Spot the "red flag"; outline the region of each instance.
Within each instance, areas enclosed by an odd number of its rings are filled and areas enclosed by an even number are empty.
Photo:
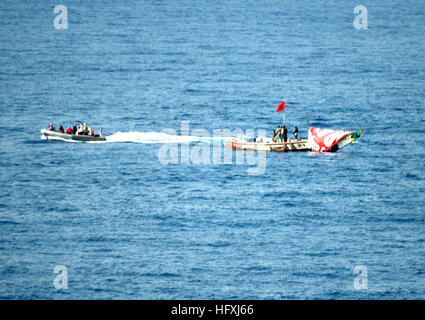
[[[279,112],[285,110],[285,101],[284,101],[278,105],[277,112]]]

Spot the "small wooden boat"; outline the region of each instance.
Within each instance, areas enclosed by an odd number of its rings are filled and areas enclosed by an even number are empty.
[[[263,138],[261,137],[257,138],[253,138],[239,137],[239,138],[228,140],[224,143],[225,146],[230,147],[235,150],[241,150],[264,151],[286,152],[289,151],[311,151],[311,148],[309,148],[307,139],[299,140],[292,140],[285,142],[275,142],[270,138]]]
[[[282,152],[310,151],[323,152],[335,152],[356,140],[363,132],[363,130],[357,131],[332,130],[328,129],[315,128],[309,127],[308,139],[294,140],[290,140],[286,142],[274,142],[272,138],[259,137],[255,138],[250,138],[243,136],[225,141],[224,145],[235,150],[269,151]]]

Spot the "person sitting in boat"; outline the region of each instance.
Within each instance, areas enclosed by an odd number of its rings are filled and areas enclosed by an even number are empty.
[[[54,128],[52,123],[49,123],[49,125],[48,130],[53,131],[55,131],[55,128]]]
[[[61,133],[65,133],[65,131],[62,124],[61,126],[60,124],[59,132]]]
[[[82,124],[80,124],[76,134],[78,135],[82,135],[83,133],[83,129]]]
[[[86,123],[84,123],[83,128],[83,133],[84,135],[88,135],[89,131],[89,130]]]
[[[298,130],[297,126],[295,126],[294,131],[293,130],[292,134],[297,141],[298,139]]]
[[[69,126],[67,129],[67,134],[72,134],[72,128]]]
[[[90,136],[94,136],[94,130],[90,128],[89,129]]]
[[[72,130],[72,134],[76,135],[74,134],[76,134],[78,129],[77,122],[75,122],[73,127]]]
[[[99,136],[102,137],[103,135],[102,129],[100,129],[99,132]]]

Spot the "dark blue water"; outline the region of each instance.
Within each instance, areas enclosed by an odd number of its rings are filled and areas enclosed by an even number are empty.
[[[425,5],[423,1],[248,1],[128,1],[68,1],[68,30],[55,30],[53,7],[63,3],[51,1],[0,1],[0,299],[425,299],[425,163]],[[327,128],[365,129],[361,139],[334,154],[298,153],[268,154],[264,174],[248,175],[249,164],[161,164],[158,154],[162,144],[123,142],[95,144],[40,140],[40,130],[52,121],[56,126],[82,120],[110,137],[120,131],[132,135],[155,134],[169,127],[180,134],[181,120],[190,121],[190,129],[206,129],[212,136],[213,129],[236,128],[274,129],[281,121],[275,107],[286,97],[286,122],[291,131],[296,124],[305,137],[307,113],[313,126]],[[353,8],[361,3],[368,8],[368,30],[355,30]],[[68,268],[68,289],[56,290],[53,282],[57,264]],[[354,268],[359,265],[367,267],[367,289],[356,290]]]

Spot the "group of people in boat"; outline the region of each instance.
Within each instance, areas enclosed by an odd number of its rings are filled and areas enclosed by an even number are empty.
[[[273,130],[273,141],[276,142],[287,142],[288,138],[287,133],[288,135],[288,131],[285,125],[282,126],[278,126],[277,130]],[[298,139],[298,129],[296,125],[294,129],[294,130],[292,133],[292,134],[297,141]]]
[[[65,130],[62,124],[61,126],[60,124],[59,133],[65,134],[82,135],[86,135],[95,136],[94,129],[89,128],[86,123],[80,124],[82,123],[78,124],[76,121],[73,127],[70,126]],[[52,123],[50,123],[48,129],[48,130],[52,131],[56,131],[55,128]],[[101,128],[98,135],[95,135],[97,136],[102,136],[102,130]]]

